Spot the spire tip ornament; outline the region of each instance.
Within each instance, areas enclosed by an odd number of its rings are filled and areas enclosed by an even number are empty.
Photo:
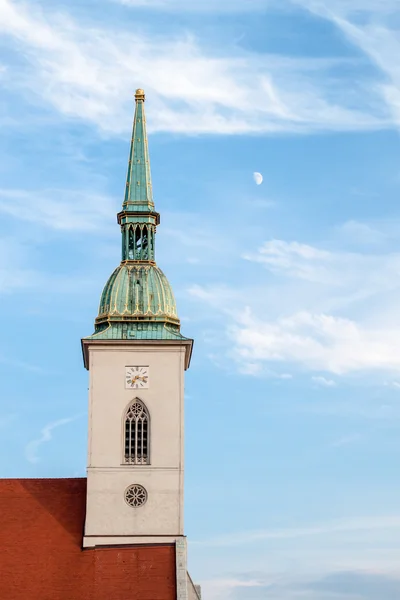
[[[140,88],[136,90],[135,94],[135,98],[136,102],[140,100],[143,101],[145,101],[145,93],[143,89]]]

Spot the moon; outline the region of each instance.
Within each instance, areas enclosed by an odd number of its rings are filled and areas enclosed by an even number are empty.
[[[260,185],[263,181],[263,178],[262,174],[258,172],[254,172],[253,174],[253,178],[256,184],[256,185]]]

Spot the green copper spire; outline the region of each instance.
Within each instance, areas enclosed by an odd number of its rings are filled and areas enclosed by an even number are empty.
[[[129,159],[125,195],[122,210],[118,215],[118,220],[122,230],[122,260],[132,260],[155,261],[155,236],[156,226],[160,221],[159,213],[155,212],[153,200],[145,114],[144,109],[145,95],[143,90],[137,89],[135,96],[136,103]]]
[[[145,95],[143,90],[137,89],[135,96],[136,106],[135,111],[127,176],[126,188],[123,209],[127,211],[144,212],[154,210],[154,205],[152,193],[152,188],[147,136],[146,127],[146,122],[144,109]]]
[[[122,260],[108,280],[103,290],[99,307],[99,313],[95,321],[95,333],[84,340],[127,340],[131,339],[146,340],[188,340],[180,334],[180,322],[172,289],[167,279],[155,261],[155,242],[156,228],[160,221],[159,215],[155,210],[153,201],[146,124],[144,109],[145,93],[139,88],[134,96],[136,102],[125,195],[122,210],[117,216],[122,235]]]

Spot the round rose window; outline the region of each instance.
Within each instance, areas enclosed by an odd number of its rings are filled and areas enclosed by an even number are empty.
[[[144,505],[147,500],[147,492],[143,486],[135,484],[128,487],[125,492],[125,500],[129,506],[134,507],[138,507]]]

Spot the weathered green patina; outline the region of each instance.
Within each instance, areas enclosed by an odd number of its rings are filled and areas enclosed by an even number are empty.
[[[146,213],[154,211],[149,154],[144,107],[145,96],[143,90],[137,90],[135,95],[136,105],[133,126],[128,168],[125,195],[123,205],[123,209],[127,211],[144,212]]]
[[[171,286],[164,274],[155,263],[155,239],[156,227],[160,221],[159,215],[155,210],[153,199],[144,106],[145,96],[143,90],[137,90],[135,96],[136,104],[125,194],[122,210],[118,215],[122,236],[122,261],[109,278],[103,290],[100,302],[99,313],[95,321],[95,333],[83,339],[126,340],[132,339],[145,340],[187,340],[180,332],[180,323]]]

